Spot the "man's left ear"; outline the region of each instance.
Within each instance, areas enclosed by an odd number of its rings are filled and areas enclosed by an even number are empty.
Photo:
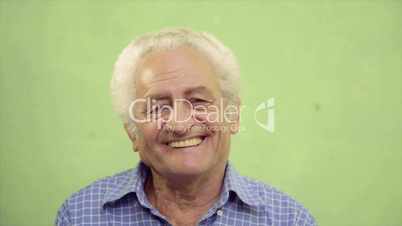
[[[232,135],[236,134],[239,131],[240,127],[240,115],[241,105],[241,101],[239,97],[237,97],[234,102],[233,105],[235,106],[236,110],[235,114],[233,114],[233,118],[231,120],[230,127],[230,131]]]

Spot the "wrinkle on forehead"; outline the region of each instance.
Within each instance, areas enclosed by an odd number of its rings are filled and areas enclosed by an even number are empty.
[[[142,83],[146,84],[150,84],[158,82],[160,82],[172,79],[180,78],[184,76],[184,73],[181,73],[179,72],[183,70],[181,69],[176,69],[165,72],[159,73],[153,73],[153,72],[150,68],[146,68],[140,76],[141,80]]]
[[[213,89],[219,89],[218,78],[214,75],[215,71],[208,59],[204,55],[193,49],[186,47],[183,47],[173,50],[151,53],[143,58],[138,69],[138,76],[136,76],[136,96],[139,97],[153,89],[164,89],[177,90],[178,87],[204,85]]]
[[[140,89],[136,89],[137,91],[137,95],[142,96],[147,96],[151,90],[157,89],[161,89],[158,87],[165,87],[165,88],[173,86],[171,86],[161,85],[166,82],[168,83],[172,82],[175,84],[179,85],[181,80],[186,78],[184,70],[180,69],[172,70],[163,72],[155,73],[152,69],[152,67],[143,70],[143,71],[137,78],[138,80],[137,87],[143,87]]]

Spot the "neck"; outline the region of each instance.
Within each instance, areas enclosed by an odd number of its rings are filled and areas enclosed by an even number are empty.
[[[170,220],[177,223],[176,219],[187,219],[187,221],[193,223],[212,206],[219,197],[222,187],[226,164],[224,164],[203,175],[182,178],[180,177],[168,178],[161,175],[151,169],[151,176],[147,180],[145,187],[146,194],[152,205]]]

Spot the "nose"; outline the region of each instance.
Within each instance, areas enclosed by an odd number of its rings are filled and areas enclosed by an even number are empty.
[[[173,106],[173,110],[172,114],[170,118],[167,122],[165,126],[166,126],[166,130],[176,136],[182,136],[188,133],[192,126],[194,122],[193,123],[192,107],[191,103],[185,100],[179,100],[174,102]]]

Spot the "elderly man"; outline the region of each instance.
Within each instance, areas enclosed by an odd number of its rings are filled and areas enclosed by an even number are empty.
[[[141,160],[136,168],[97,181],[73,195],[63,204],[58,213],[56,225],[62,226],[97,225],[174,225],[178,226],[201,225],[315,225],[314,219],[304,207],[285,194],[267,185],[239,175],[228,161],[231,136],[239,130],[239,70],[234,56],[231,51],[210,34],[194,32],[186,29],[171,29],[140,37],[127,47],[117,60],[112,81],[112,94],[115,108],[123,120],[124,126],[132,143],[134,151],[138,153]]]

